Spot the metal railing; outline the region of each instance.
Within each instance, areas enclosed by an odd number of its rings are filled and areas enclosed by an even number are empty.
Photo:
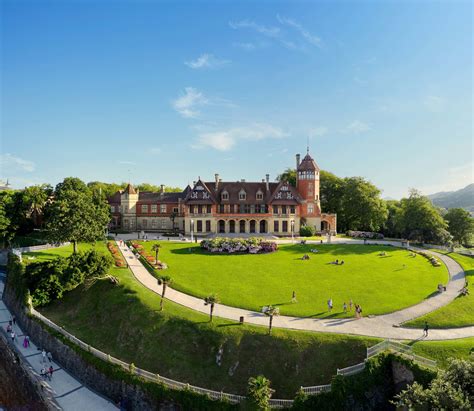
[[[30,313],[38,318],[51,328],[60,333],[72,342],[98,358],[110,363],[118,365],[128,372],[133,372],[137,375],[145,379],[162,384],[170,388],[180,390],[187,390],[207,396],[214,400],[224,400],[234,404],[239,403],[246,399],[245,396],[210,390],[174,380],[139,368],[120,360],[93,347],[74,336],[32,308]],[[407,357],[420,364],[432,368],[436,368],[436,361],[431,360],[412,353],[412,347],[390,340],[385,340],[367,349],[367,359],[368,359],[384,351],[390,350]],[[365,369],[366,361],[355,365],[337,370],[337,374],[345,376],[353,375],[363,371]],[[301,387],[301,390],[308,395],[317,395],[323,392],[327,392],[331,391],[331,384],[317,386]],[[282,399],[270,399],[269,403],[272,408],[288,408],[292,406],[294,400]]]

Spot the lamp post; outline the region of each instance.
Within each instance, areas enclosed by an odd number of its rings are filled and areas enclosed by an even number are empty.
[[[292,243],[294,243],[294,231],[295,221],[293,220],[291,220],[291,231],[292,239]]]
[[[193,233],[194,225],[194,221],[192,218],[190,222],[191,224],[191,243],[193,243]]]

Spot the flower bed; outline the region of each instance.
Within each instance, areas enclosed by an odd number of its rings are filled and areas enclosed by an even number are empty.
[[[132,242],[131,244],[134,249],[135,249],[135,253],[138,253],[148,264],[154,268],[159,270],[164,269],[168,268],[167,267],[166,263],[163,262],[159,260],[155,262],[155,258],[149,254],[147,252],[141,244],[136,242]]]
[[[434,256],[423,251],[421,251],[409,250],[413,252],[421,255],[430,261],[430,262],[434,267],[438,267],[441,266],[441,262],[435,257]]]
[[[355,231],[351,230],[347,232],[348,236],[353,238],[370,239],[382,239],[384,238],[383,234],[379,233],[373,232]]]
[[[107,243],[107,247],[111,254],[114,259],[115,266],[118,267],[126,267],[126,262],[124,258],[118,248],[114,241],[108,241]]]
[[[201,242],[201,248],[212,253],[225,253],[229,254],[234,253],[248,253],[253,254],[274,252],[279,248],[275,242],[268,241],[258,238],[239,239],[239,238],[234,239],[221,237],[202,241]]]

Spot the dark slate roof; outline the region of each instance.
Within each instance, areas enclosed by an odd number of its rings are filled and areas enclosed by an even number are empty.
[[[211,189],[215,196],[218,203],[227,204],[251,204],[260,203],[265,204],[272,198],[272,194],[279,184],[274,182],[269,182],[269,191],[266,190],[266,182],[244,182],[240,181],[238,182],[219,182],[217,193],[215,190],[215,182],[205,182],[206,186]],[[246,200],[239,200],[239,194],[242,189],[246,192]],[[224,191],[227,191],[229,195],[229,200],[221,200],[221,196]],[[263,200],[257,200],[256,195],[259,190],[263,193]]]
[[[301,197],[295,187],[291,186],[288,182],[284,181],[279,183],[275,189],[269,202],[270,204],[281,205],[296,205],[303,202]],[[290,192],[293,198],[289,199],[285,195]],[[282,197],[277,199],[277,194],[282,191]],[[284,185],[286,188],[285,190],[280,190]]]
[[[182,201],[185,197],[184,192],[167,192],[163,193],[149,192],[140,192],[138,202],[141,203],[178,203],[181,198]]]
[[[309,152],[303,159],[298,167],[298,171],[318,171],[320,170],[318,166],[314,160],[310,155]]]
[[[122,192],[118,191],[116,193],[111,196],[107,199],[110,204],[120,204],[121,200],[121,193]]]

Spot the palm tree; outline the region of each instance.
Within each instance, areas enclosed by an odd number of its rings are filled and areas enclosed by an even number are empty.
[[[248,397],[251,402],[260,410],[269,410],[269,401],[274,391],[270,387],[271,382],[263,375],[258,376],[249,378],[248,383]]]
[[[278,316],[279,314],[279,309],[278,307],[274,307],[270,305],[265,312],[265,316],[266,314],[269,318],[269,334],[271,334],[273,318],[274,316]]]
[[[221,302],[216,294],[212,294],[207,297],[204,298],[204,305],[210,305],[210,321],[212,322],[213,317],[213,313],[215,304],[217,304]]]
[[[172,282],[172,278],[169,276],[163,276],[158,279],[158,284],[161,285],[162,285],[162,291],[160,305],[160,310],[164,310],[163,309],[164,298],[167,286],[171,284]]]
[[[155,252],[155,264],[159,263],[158,262],[158,257],[161,246],[161,245],[156,243],[152,246],[151,250]]]

